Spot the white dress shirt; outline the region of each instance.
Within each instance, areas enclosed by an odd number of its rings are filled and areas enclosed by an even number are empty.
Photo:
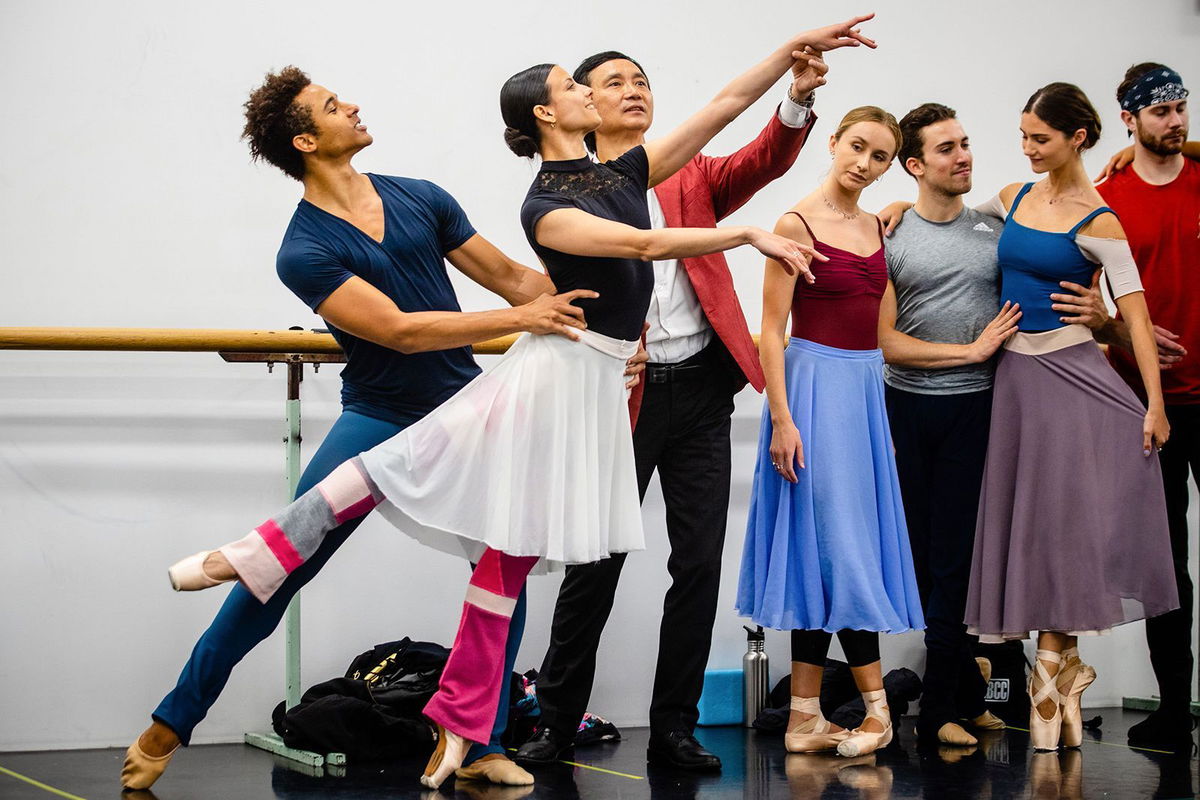
[[[646,348],[651,363],[678,363],[702,351],[712,339],[713,331],[704,313],[699,300],[684,268],[677,259],[653,261],[655,281],[647,316]],[[801,128],[806,124],[810,107],[794,102],[786,95],[778,110],[779,121],[788,127]],[[652,230],[666,228],[664,216],[655,192],[652,188],[646,193]]]

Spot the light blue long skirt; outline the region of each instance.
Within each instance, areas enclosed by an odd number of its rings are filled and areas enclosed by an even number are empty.
[[[841,350],[794,337],[785,351],[788,404],[803,442],[805,469],[797,470],[798,484],[788,483],[773,469],[769,450],[772,434],[769,410],[765,402],[736,605],[737,612],[763,626],[783,630],[799,629],[835,631],[848,629],[895,633],[924,627],[885,406],[881,350]]]

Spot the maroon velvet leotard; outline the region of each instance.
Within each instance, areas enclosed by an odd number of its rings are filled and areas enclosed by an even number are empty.
[[[878,348],[877,329],[880,302],[887,283],[887,271],[880,225],[880,249],[865,257],[819,241],[805,219],[798,212],[789,211],[801,220],[818,251],[830,259],[826,262],[814,260],[809,264],[817,283],[809,284],[801,278],[796,281],[791,311],[792,325],[791,336],[831,347],[850,350],[870,350]]]

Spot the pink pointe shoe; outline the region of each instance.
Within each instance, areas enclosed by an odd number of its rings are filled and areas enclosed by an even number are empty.
[[[1061,697],[1061,712],[1062,716],[1061,741],[1063,747],[1072,748],[1081,746],[1083,739],[1083,727],[1081,707],[1081,695],[1096,679],[1097,675],[1094,667],[1083,663],[1079,658],[1077,652],[1064,663],[1056,679]]]
[[[437,745],[420,779],[421,784],[435,790],[460,767],[471,744],[467,739],[437,725]]]
[[[1063,725],[1063,698],[1057,686],[1057,669],[1052,676],[1046,664],[1058,665],[1062,662],[1060,652],[1038,649],[1036,655],[1033,673],[1030,678],[1029,688],[1030,700],[1030,742],[1036,751],[1052,751],[1058,749]],[[1038,710],[1038,705],[1048,700],[1054,703],[1054,713],[1050,718],[1044,718]]]
[[[234,577],[218,578],[211,577],[204,569],[205,562],[209,556],[218,551],[201,551],[180,561],[169,567],[168,572],[172,588],[176,591],[197,591],[219,585],[234,580]]]

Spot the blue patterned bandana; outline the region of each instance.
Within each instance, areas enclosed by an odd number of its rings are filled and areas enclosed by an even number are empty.
[[[1183,85],[1181,76],[1171,68],[1154,69],[1143,76],[1129,89],[1121,103],[1122,109],[1134,114],[1149,106],[1182,100],[1188,97],[1189,92]]]

